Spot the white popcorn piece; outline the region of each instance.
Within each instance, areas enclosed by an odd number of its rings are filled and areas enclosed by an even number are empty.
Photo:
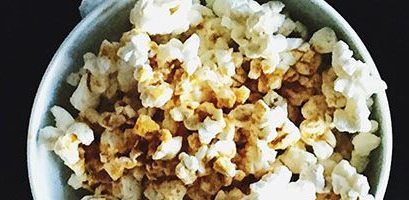
[[[325,183],[324,172],[324,167],[320,164],[316,164],[314,165],[310,165],[307,167],[302,169],[300,174],[300,178],[298,179],[308,181],[314,184],[316,192],[320,193],[323,192],[324,192]]]
[[[182,180],[184,184],[192,184],[197,178],[196,173],[199,169],[199,163],[200,161],[194,156],[189,155],[184,152],[182,152],[179,156],[180,163],[176,166],[175,171],[176,176],[181,180]]]
[[[119,86],[119,89],[124,92],[127,92],[137,87],[137,81],[134,76],[136,72],[135,67],[133,67],[125,62],[121,60],[120,59],[117,63],[118,72],[117,77],[118,82]]]
[[[215,157],[224,157],[232,159],[236,154],[236,145],[234,141],[232,140],[219,140],[214,144],[210,145],[206,156],[208,160],[210,160]]]
[[[289,147],[285,152],[285,153],[279,156],[279,158],[293,173],[298,174],[302,171],[302,169],[314,164],[317,163],[317,158],[312,154],[308,152],[297,147]]]
[[[81,77],[81,79],[77,88],[72,95],[70,99],[71,104],[75,107],[74,108],[80,111],[84,111],[89,108],[94,108],[98,105],[99,101],[99,95],[91,92],[87,85],[87,80],[89,76],[90,75],[86,74]]]
[[[87,124],[80,122],[75,122],[67,128],[66,132],[72,134],[76,135],[78,139],[82,144],[86,145],[90,145],[94,139],[93,131]]]
[[[130,66],[135,67],[146,64],[148,62],[148,58],[150,49],[150,42],[151,42],[150,38],[147,34],[143,33],[139,33],[137,34],[132,36],[128,42],[122,47],[118,50],[117,55],[123,60],[130,65]]]
[[[171,39],[167,44],[160,45],[157,53],[157,57],[158,63],[160,67],[164,66],[166,63],[176,59],[182,62],[182,67],[188,75],[192,75],[201,64],[200,58],[198,57],[198,53],[200,42],[200,37],[196,34],[191,35],[184,43],[177,39]]]
[[[301,180],[294,182],[290,182],[291,176],[291,172],[286,167],[282,166],[275,169],[273,173],[269,173],[263,176],[261,180],[257,182],[250,185],[251,192],[250,195],[244,198],[249,200],[252,199],[266,200],[271,198],[273,196],[278,199],[282,199],[297,200],[301,199],[306,200],[311,200],[315,199],[315,195],[316,191],[313,183],[307,181]]]
[[[222,132],[220,132],[217,136],[218,139],[221,140],[226,140],[230,141],[234,139],[235,131],[236,133],[235,125],[231,122],[229,121],[231,120],[226,120],[226,125]]]
[[[278,33],[283,35],[286,36],[290,35],[295,29],[296,27],[296,23],[291,19],[287,17],[284,21],[280,28],[279,27]]]
[[[165,82],[162,83],[158,85],[139,85],[138,90],[141,93],[140,98],[144,107],[154,107],[158,108],[163,106],[164,105],[171,99],[173,92],[172,86]]]
[[[80,142],[74,134],[66,134],[63,136],[58,138],[54,146],[54,151],[64,162],[67,166],[71,166],[73,165],[80,160],[79,155],[78,148],[78,144],[79,146]]]
[[[354,146],[354,150],[360,155],[365,156],[369,156],[370,152],[379,146],[381,139],[377,136],[372,133],[359,133],[352,139],[352,143]]]
[[[50,126],[48,126],[41,129],[40,128],[39,135],[39,140],[40,144],[41,144],[49,150],[53,150],[55,144],[58,139],[59,138],[63,136],[64,136],[65,132],[62,130],[58,128]]]
[[[355,167],[359,173],[362,173],[366,168],[369,162],[369,155],[371,151],[375,149],[380,145],[381,139],[377,136],[370,132],[366,133],[360,133],[355,136],[352,140],[352,143],[354,147],[354,149],[352,152],[351,159],[350,161],[351,165]],[[376,131],[376,128],[373,130],[371,131]]]
[[[142,64],[144,65],[139,65],[135,70],[133,76],[138,82],[148,82],[152,80],[154,76],[154,74],[153,70],[151,66],[147,64]]]
[[[175,157],[180,150],[182,146],[182,142],[183,138],[179,136],[175,137],[173,137],[169,139],[162,141],[162,142],[158,147],[155,153],[153,154],[152,159],[155,160],[169,160]],[[169,131],[166,131],[166,133],[161,133],[163,134],[167,134],[171,136],[171,135]]]
[[[60,157],[69,167],[73,167],[80,159],[79,157],[78,146],[81,143],[89,146],[94,139],[93,131],[87,124],[80,122],[75,122],[72,116],[66,110],[61,107],[57,106],[53,106],[51,110],[56,122],[56,127],[48,126],[40,130],[40,142],[46,146],[50,150],[54,150],[56,154],[60,156]]]
[[[235,68],[236,68],[232,57],[233,49],[225,50],[216,49],[215,52],[215,56],[217,63],[218,66],[222,74],[229,76],[233,76],[235,73]]]
[[[249,196],[254,198],[252,199],[267,199],[272,196],[284,198],[286,198],[284,189],[285,190],[287,186],[290,181],[292,175],[288,168],[284,167],[286,166],[281,166],[274,170],[274,173],[269,173],[263,176],[260,181],[250,184],[250,187],[251,193]]]
[[[333,69],[338,77],[334,83],[334,90],[343,94],[347,99],[347,104],[345,109],[337,109],[334,114],[334,122],[335,126],[338,130],[352,133],[359,132],[368,132],[370,129],[370,122],[368,119],[370,112],[367,106],[367,101],[371,95],[382,91],[387,88],[385,82],[378,78],[371,75],[367,64],[356,60],[352,57],[353,53],[345,42],[340,41],[335,44],[333,51],[332,60]]]
[[[362,175],[357,173],[355,168],[350,165],[347,160],[341,160],[335,167],[332,172],[331,176],[332,180],[332,184],[334,193],[341,195],[341,199],[349,199],[353,200],[360,199],[367,196],[370,187],[366,177]]]
[[[136,27],[152,35],[159,34],[171,34],[169,33],[179,34],[186,31],[191,24],[194,25],[198,24],[202,18],[200,11],[196,10],[196,8],[200,7],[199,5],[195,6],[192,5],[192,0],[173,0],[169,1],[153,0],[141,0],[136,3],[135,7],[131,10],[130,19],[131,23]]]
[[[323,54],[332,52],[332,50],[334,46],[337,41],[337,38],[335,33],[332,29],[328,27],[324,27],[315,32],[312,36],[309,42],[311,44],[315,51],[316,51]]]
[[[108,58],[103,56],[101,57],[99,57],[92,53],[88,52],[83,56],[85,64],[84,64],[83,68],[89,70],[91,74],[95,76],[102,75],[107,75],[107,74],[109,71],[111,66],[111,62]]]
[[[337,109],[334,114],[333,122],[336,128],[340,131],[352,133],[361,132],[366,132],[370,131],[371,127],[371,123],[369,119],[370,111],[367,106],[365,99],[361,98],[352,98],[347,100],[347,103],[345,109]]]

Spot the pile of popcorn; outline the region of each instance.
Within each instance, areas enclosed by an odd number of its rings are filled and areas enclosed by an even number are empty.
[[[353,53],[345,42],[338,40],[333,30],[325,26],[310,36],[305,26],[283,13],[284,3],[272,1],[261,5],[253,0],[208,0],[205,7],[197,0],[139,0],[129,15],[134,28],[123,35],[119,42],[103,41],[98,54],[88,53],[84,55],[84,65],[79,71],[68,75],[67,82],[76,88],[70,99],[71,104],[79,113],[76,118],[59,106],[52,107],[51,111],[55,119],[55,126],[47,126],[40,131],[40,139],[45,147],[55,152],[73,172],[67,183],[75,189],[85,189],[91,193],[82,200],[197,199],[233,200],[238,199],[322,199],[369,200],[375,198],[369,193],[370,185],[363,174],[369,161],[370,152],[380,145],[380,138],[374,134],[378,129],[378,122],[369,119],[372,102],[371,96],[386,89],[386,83],[371,74],[367,64],[353,58]]]

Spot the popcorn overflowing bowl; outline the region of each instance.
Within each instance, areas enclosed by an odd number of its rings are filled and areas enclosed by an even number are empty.
[[[56,53],[43,77],[33,106],[28,136],[28,168],[31,187],[34,199],[214,199],[324,199],[382,199],[387,185],[391,161],[392,139],[390,116],[385,90],[387,85],[381,80],[371,57],[360,39],[344,19],[322,0],[303,1],[291,0],[266,2],[222,0],[207,1],[207,6],[191,0],[149,1],[106,1],[88,15],[70,34]]]

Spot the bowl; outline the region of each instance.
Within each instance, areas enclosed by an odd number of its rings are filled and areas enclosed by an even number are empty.
[[[82,55],[87,52],[97,52],[101,43],[105,39],[112,41],[118,41],[122,34],[131,28],[129,21],[129,13],[136,0],[107,0],[90,13],[78,24],[64,41],[53,57],[43,77],[37,92],[32,109],[27,140],[27,149],[28,171],[32,195],[35,200],[79,199],[84,195],[84,191],[76,191],[66,184],[71,172],[54,153],[46,150],[40,146],[38,138],[39,129],[54,122],[49,110],[52,105],[61,105],[72,113],[77,113],[69,103],[69,98],[74,89],[65,83],[65,79],[70,73],[78,70],[83,64]],[[368,51],[356,33],[345,20],[330,6],[324,0],[282,0],[286,6],[286,10],[290,13],[291,17],[304,23],[311,32],[325,26],[331,27],[336,32],[338,37],[346,42],[354,52],[355,57],[368,63],[372,74],[379,77],[379,73]],[[382,92],[374,96],[374,104],[371,117],[379,121],[380,127],[377,133],[381,138],[381,145],[372,152],[369,166],[365,173],[368,177],[371,188],[370,193],[375,195],[376,199],[383,199],[387,184],[390,170],[392,151],[392,132],[390,114],[386,93]]]

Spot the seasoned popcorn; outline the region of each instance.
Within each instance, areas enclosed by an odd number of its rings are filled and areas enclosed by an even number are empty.
[[[130,19],[133,26],[118,42],[103,41],[98,54],[85,53],[83,68],[67,76],[67,83],[76,88],[69,101],[79,113],[76,118],[59,106],[52,107],[51,112],[55,119],[55,126],[47,126],[40,130],[40,141],[46,149],[54,151],[72,171],[68,184],[75,189],[84,189],[90,193],[82,200],[197,199],[235,200],[272,199],[308,200],[313,199],[375,199],[368,192],[370,187],[366,177],[362,174],[369,163],[370,153],[380,145],[381,139],[377,134],[378,123],[370,118],[373,95],[386,89],[386,83],[372,75],[367,64],[353,58],[353,53],[345,42],[338,40],[334,31],[327,26],[311,34],[302,23],[291,19],[290,13],[283,13],[285,5],[277,0],[262,4],[252,0],[207,0],[206,7],[197,0],[139,0],[131,10]]]

